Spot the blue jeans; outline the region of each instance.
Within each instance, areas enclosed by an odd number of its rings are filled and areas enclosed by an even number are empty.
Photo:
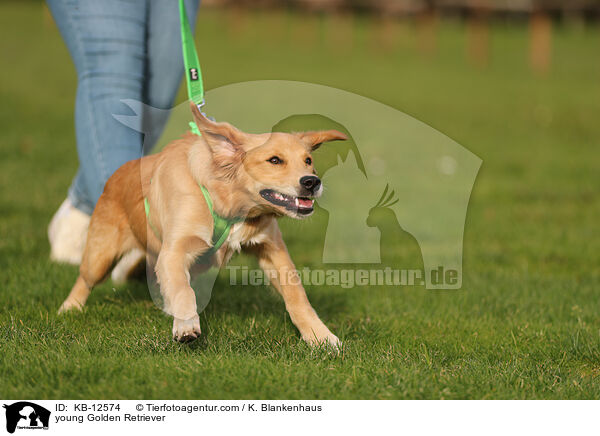
[[[48,0],[48,4],[73,60],[77,73],[78,83],[75,107],[75,121],[79,168],[69,191],[69,198],[74,206],[87,214],[91,214],[108,178],[124,163],[142,157],[144,145],[148,151],[159,136],[168,118],[168,111],[154,111],[144,114],[143,125],[152,127],[145,141],[142,134],[116,120],[112,115],[132,115],[132,110],[120,100],[131,99],[161,109],[171,109],[184,71],[181,43],[178,2],[174,0]],[[199,0],[186,0],[187,15],[194,26]]]

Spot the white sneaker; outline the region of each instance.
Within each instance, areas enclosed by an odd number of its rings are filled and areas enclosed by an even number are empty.
[[[50,244],[50,257],[53,261],[79,265],[82,259],[82,255],[84,250],[90,221],[90,216],[86,214],[74,207],[68,198],[61,205],[58,210],[54,215],[48,227],[48,237]]]

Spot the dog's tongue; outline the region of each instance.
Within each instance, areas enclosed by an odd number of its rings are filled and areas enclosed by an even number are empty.
[[[313,200],[311,199],[298,198],[298,203],[300,207],[309,208],[313,206]]]

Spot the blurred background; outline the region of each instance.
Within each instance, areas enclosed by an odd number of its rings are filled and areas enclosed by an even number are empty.
[[[393,48],[407,38],[401,29],[408,24],[414,25],[416,49],[424,53],[432,53],[436,51],[440,22],[459,22],[463,29],[465,41],[465,53],[469,61],[480,66],[485,66],[490,60],[490,28],[496,24],[511,24],[516,27],[528,27],[528,59],[531,68],[539,73],[547,72],[552,64],[552,32],[568,27],[582,31],[588,25],[593,25],[600,17],[600,2],[596,0],[561,1],[557,0],[346,0],[288,0],[284,1],[268,0],[205,0],[202,5],[207,8],[234,10],[233,14],[239,14],[238,19],[247,11],[281,10],[320,17],[322,21],[317,32],[322,43],[331,31],[338,35],[335,41],[348,46],[360,31],[360,24],[344,22],[354,16],[368,19],[366,35],[376,47],[384,50]],[[327,22],[327,16],[333,17],[333,21]],[[342,28],[338,27],[342,23],[346,25]],[[241,24],[234,21],[234,25]]]
[[[197,19],[196,40],[207,89],[258,79],[297,80],[338,88],[382,102],[425,123],[462,145],[484,160],[471,195],[465,226],[462,291],[427,291],[415,289],[309,287],[309,295],[319,314],[355,348],[333,371],[301,356],[296,365],[274,363],[281,375],[270,388],[258,384],[247,368],[261,371],[273,337],[285,335],[292,350],[297,340],[295,330],[284,320],[281,302],[263,289],[228,288],[225,276],[203,322],[210,325],[207,355],[193,354],[209,368],[216,364],[213,376],[192,376],[197,367],[182,366],[192,373],[181,386],[166,383],[144,392],[162,398],[197,394],[190,386],[200,386],[207,396],[300,396],[383,398],[598,398],[600,243],[598,224],[600,208],[600,1],[468,0],[376,0],[228,1],[204,0]],[[76,275],[74,267],[49,263],[46,230],[51,217],[65,197],[77,167],[74,129],[75,69],[45,3],[31,0],[0,1],[0,291],[2,337],[13,347],[4,354],[15,362],[4,370],[17,387],[8,391],[13,397],[40,397],[39,379],[54,383],[43,395],[78,397],[94,392],[110,397],[140,397],[148,367],[174,384],[181,379],[178,366],[169,364],[168,320],[157,311],[150,311],[146,285],[132,284],[115,293],[109,281],[93,292],[88,316],[67,322],[53,316]],[[314,267],[318,255],[306,249],[317,236],[301,231],[308,222],[281,221],[292,256],[298,265]],[[88,382],[62,384],[71,367],[88,369],[101,381],[115,379],[114,386],[90,392]],[[221,374],[239,361],[245,375],[233,383]],[[85,332],[105,332],[81,341],[71,339],[72,323]],[[310,375],[286,390],[281,380],[296,380],[298,367],[305,365]],[[98,366],[97,353],[120,353],[105,369]],[[74,361],[58,355],[70,356],[74,346],[86,356]],[[140,368],[137,378],[122,382],[130,367]],[[46,366],[36,364],[36,356],[44,356]],[[119,319],[118,333],[108,319]],[[177,103],[187,99],[182,86]],[[239,359],[239,343],[248,348]],[[150,346],[156,352],[143,361]],[[313,223],[324,218],[315,213]],[[287,362],[285,353],[276,356]]]

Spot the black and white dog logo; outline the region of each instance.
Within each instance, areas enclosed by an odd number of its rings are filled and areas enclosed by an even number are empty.
[[[2,406],[6,409],[6,428],[9,433],[14,433],[16,429],[48,429],[51,412],[45,408],[30,402],[24,401]]]
[[[198,70],[195,68],[190,68],[189,72],[190,74],[190,79],[194,81],[198,80],[199,76],[198,74]]]

